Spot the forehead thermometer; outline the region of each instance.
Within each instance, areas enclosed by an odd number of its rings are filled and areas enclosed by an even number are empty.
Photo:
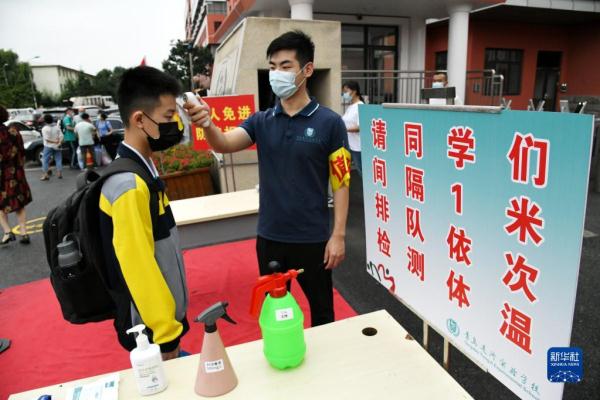
[[[195,94],[191,92],[185,92],[182,97],[184,101],[184,102],[188,102],[196,106],[200,106],[202,105]],[[206,128],[206,127],[210,126],[210,119],[205,122],[205,123],[201,125]]]

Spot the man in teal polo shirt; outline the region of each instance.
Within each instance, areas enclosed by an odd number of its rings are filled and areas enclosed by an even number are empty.
[[[78,168],[76,149],[77,149],[77,143],[76,136],[74,130],[75,124],[73,118],[73,109],[69,108],[63,118],[63,132],[64,136],[63,141],[70,147],[71,151],[71,155],[70,168],[74,169]]]
[[[314,45],[309,36],[299,30],[284,34],[272,41],[267,50],[270,69],[269,79],[273,91],[278,98],[275,107],[254,114],[240,126],[224,134],[210,120],[210,107],[204,102],[201,106],[185,105],[192,119],[200,127],[209,120],[210,126],[204,129],[208,141],[215,151],[225,153],[240,151],[255,143],[257,147],[260,185],[260,202],[256,249],[261,276],[273,272],[268,268],[269,261],[278,261],[282,271],[303,268],[305,272],[297,278],[310,304],[312,327],[334,321],[332,277],[330,272],[343,261],[345,254],[345,235],[349,196],[349,176],[350,154],[347,148],[347,132],[344,123],[339,115],[310,98],[307,91],[307,81],[314,72]],[[327,201],[328,183],[334,189],[334,226],[331,230]]]

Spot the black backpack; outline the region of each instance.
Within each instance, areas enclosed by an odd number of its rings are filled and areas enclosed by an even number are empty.
[[[145,168],[132,159],[124,158],[116,158],[101,175],[93,171],[86,171],[77,176],[77,190],[61,204],[49,212],[43,226],[43,231],[47,260],[51,270],[50,280],[59,303],[65,320],[75,324],[101,321],[114,318],[116,307],[108,288],[105,259],[101,238],[99,218],[99,202],[102,185],[107,178],[117,173],[132,172],[144,179],[151,193],[150,199],[151,215],[154,223],[158,213],[158,193],[161,184],[154,180]],[[72,241],[71,247],[79,250],[74,252],[76,263],[69,264],[68,268],[59,265],[59,252],[57,246],[64,246],[67,241]]]

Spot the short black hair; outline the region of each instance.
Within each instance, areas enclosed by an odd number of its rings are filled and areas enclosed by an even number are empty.
[[[107,118],[107,114],[105,113],[101,113],[100,116],[102,119],[106,119]]]
[[[54,122],[53,116],[49,114],[45,114],[43,118],[45,123],[50,124]]]
[[[125,127],[129,127],[129,119],[135,110],[142,110],[150,114],[160,103],[160,96],[167,94],[178,96],[181,92],[181,87],[178,81],[173,77],[155,68],[146,66],[140,66],[126,70],[122,76],[118,90],[117,97],[117,101],[120,113]]]
[[[7,110],[4,106],[0,105],[0,123],[2,123],[6,122],[9,118],[9,114]]]
[[[81,114],[81,118],[84,120],[88,120],[90,117],[88,113],[84,112]]]
[[[309,62],[313,62],[314,58],[315,46],[311,38],[305,33],[299,30],[290,31],[283,34],[272,41],[269,45],[266,52],[267,58],[269,58],[278,51],[285,50],[296,50],[296,57],[300,64],[301,68]]]

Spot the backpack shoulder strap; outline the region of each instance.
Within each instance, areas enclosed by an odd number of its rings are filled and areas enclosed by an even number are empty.
[[[129,158],[119,157],[109,164],[100,177],[104,180],[115,174],[125,172],[133,172],[145,181],[148,187],[151,192],[158,192],[160,189],[155,180],[146,169],[137,162]]]

